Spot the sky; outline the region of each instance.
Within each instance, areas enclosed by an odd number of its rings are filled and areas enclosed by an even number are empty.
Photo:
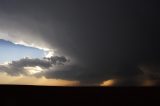
[[[0,58],[0,62],[1,64],[7,62],[18,60],[26,57],[31,58],[42,58],[46,56],[44,55],[48,53],[47,52],[36,48],[24,46],[24,45],[15,44],[11,42],[4,40],[0,39],[0,49],[1,53]]]
[[[26,0],[1,0],[0,7],[0,64],[1,78],[8,79],[6,83],[10,84],[15,77],[23,80],[13,82],[16,84],[23,84],[48,85],[52,86],[60,85],[65,86],[69,85],[76,86],[158,86],[160,77],[160,58],[159,27],[160,22],[159,21],[160,16],[159,9],[158,0],[147,1],[141,0],[88,0],[34,0],[30,1]],[[30,76],[34,79],[34,83],[29,82]],[[45,80],[40,83],[36,82],[39,80]],[[2,79],[0,83],[4,83]]]

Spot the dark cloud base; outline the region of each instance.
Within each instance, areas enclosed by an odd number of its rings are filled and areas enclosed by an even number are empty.
[[[146,80],[150,80],[152,85],[158,85],[160,84],[159,80],[160,76],[159,68],[159,64],[155,65],[156,64],[142,64],[138,66],[137,65],[137,69],[133,70],[132,74],[131,71],[127,73],[123,73],[117,69],[117,71],[115,71],[116,69],[110,71],[107,71],[107,75],[105,72],[101,73],[96,73],[98,72],[92,73],[87,73],[88,69],[87,71],[86,68],[78,67],[80,66],[71,65],[67,65],[65,64],[70,62],[71,61],[63,56],[59,57],[60,56],[53,56],[53,57],[41,59],[32,59],[26,58],[16,61],[14,61],[10,63],[7,65],[0,65],[0,68],[1,72],[4,72],[12,76],[18,76],[22,75],[26,76],[30,76],[30,75],[28,71],[29,70],[25,70],[25,67],[34,67],[38,66],[42,68],[43,70],[44,71],[31,75],[31,76],[40,77],[45,77],[49,79],[56,79],[71,80],[76,81],[74,80],[80,81],[82,87],[83,86],[95,86],[99,85],[104,82],[102,81],[112,80],[116,80],[116,84],[113,86],[142,86],[145,81]],[[55,68],[55,66],[57,66],[60,68]],[[94,69],[93,72],[95,71]]]

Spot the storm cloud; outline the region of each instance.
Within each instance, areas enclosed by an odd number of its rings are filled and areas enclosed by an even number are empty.
[[[33,59],[27,58],[21,59],[17,61],[12,61],[12,62],[5,65],[0,65],[0,72],[5,72],[10,75],[12,76],[27,75],[28,75],[29,72],[26,72],[29,70],[25,70],[25,67],[35,67],[37,66],[43,69],[44,70],[46,69],[47,70],[54,65],[63,65],[69,61],[63,56],[61,57],[56,56],[54,57],[47,58],[41,59]]]
[[[67,62],[65,58],[59,59],[50,59],[43,61],[39,59],[35,60],[26,59],[29,61],[29,66],[41,66],[48,69],[43,75],[49,78],[54,78],[76,80],[89,85],[100,83],[106,80],[113,79],[119,79],[125,81],[121,85],[128,83],[135,85],[137,84],[137,80],[143,80],[143,77],[138,77],[143,75],[143,71],[137,66],[146,61],[155,61],[160,60],[159,49],[160,49],[159,42],[159,30],[156,25],[159,25],[159,12],[157,3],[153,1],[149,2],[145,1],[132,1],[124,0],[124,2],[117,0],[101,0],[103,1],[95,0],[68,0],[70,1],[62,0],[34,0],[30,1],[22,0],[14,0],[10,1],[6,0],[1,0],[0,9],[0,31],[10,34],[6,38],[16,42],[22,40],[29,44],[33,43],[33,44],[55,50],[55,54],[64,56],[70,59],[71,65],[64,65],[59,69],[56,71],[47,68],[51,66],[51,62],[55,64],[63,63]],[[8,66],[14,66],[18,67],[22,66],[26,66],[26,60],[22,60],[13,62]]]

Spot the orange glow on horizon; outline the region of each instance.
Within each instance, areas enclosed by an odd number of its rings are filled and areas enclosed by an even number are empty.
[[[110,79],[112,80],[108,80],[104,81],[101,85],[100,83],[100,86],[113,86],[116,82],[116,80]]]
[[[79,81],[71,81],[67,80],[55,79],[48,79],[44,77],[38,78],[30,76],[10,76],[5,73],[0,73],[0,84],[11,84],[15,85],[13,84],[18,85],[33,85],[48,86],[77,86],[79,85]]]
[[[155,81],[151,80],[144,80],[143,85],[144,86],[154,86],[155,85]]]

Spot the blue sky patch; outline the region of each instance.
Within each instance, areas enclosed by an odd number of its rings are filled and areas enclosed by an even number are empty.
[[[12,42],[1,39],[0,40],[0,63],[8,62],[9,61],[18,60],[25,57],[34,58],[41,58],[45,57],[45,51],[42,50],[37,48],[24,46],[25,45],[16,44],[12,43]]]

